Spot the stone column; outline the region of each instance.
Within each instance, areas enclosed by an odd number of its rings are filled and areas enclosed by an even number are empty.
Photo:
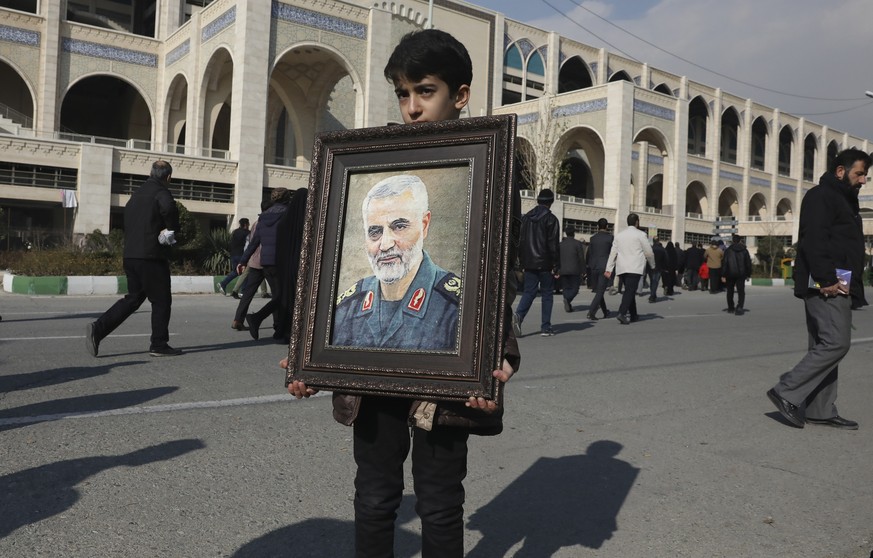
[[[554,32],[550,32],[547,39],[548,51],[548,57],[546,61],[545,75],[545,88],[544,95],[548,96],[558,94],[559,88],[560,58],[560,35]]]
[[[669,161],[670,173],[673,190],[671,198],[673,215],[673,240],[684,242],[688,155],[687,145],[688,141],[689,109],[689,103],[687,99],[687,78],[683,77],[680,89],[686,93],[677,98],[675,110],[676,115],[673,140],[674,152]]]
[[[768,144],[766,147],[766,156],[769,161],[769,169],[771,174],[771,180],[767,212],[767,217],[769,221],[775,222],[776,206],[778,202],[778,183],[780,178],[779,165],[779,157],[781,138],[781,113],[778,109],[774,109],[770,136]],[[765,171],[768,167],[765,163]]]
[[[604,142],[604,204],[608,207],[614,207],[616,211],[613,220],[616,225],[616,232],[624,228],[625,218],[630,211],[631,151],[633,136],[633,84],[623,80],[607,85],[607,123]]]
[[[204,74],[208,61],[201,60],[201,41],[200,10],[192,13],[189,25],[192,30],[190,38],[189,67],[193,69],[189,74],[186,107],[186,130],[185,151],[186,155],[199,156],[202,143],[204,115],[202,113],[202,106],[200,92],[203,86]]]
[[[391,86],[386,82],[383,71],[394,48],[392,41],[392,14],[388,11],[377,8],[371,8],[369,13],[367,45],[368,52],[364,89],[364,127],[383,126],[398,115],[396,101],[390,102],[391,98],[386,96],[385,91]]]
[[[712,133],[707,130],[707,136],[711,138],[712,144],[707,143],[707,157],[712,160],[711,184],[708,187],[708,205],[707,209],[704,213],[705,218],[713,220],[717,212],[718,196],[720,185],[721,151],[723,98],[722,97],[722,89],[716,89],[711,120]]]
[[[638,158],[637,164],[638,170],[637,182],[633,199],[630,200],[631,210],[633,210],[637,207],[644,207],[646,204],[646,198],[648,182],[648,165],[649,141],[641,141],[636,145],[639,145]]]
[[[97,229],[105,234],[109,232],[110,220],[111,192],[111,186],[113,162],[113,147],[85,143],[81,145],[78,175],[77,194],[78,207],[76,211],[76,217],[73,228],[74,237],[90,233]]]
[[[269,53],[271,26],[271,4],[262,0],[237,0],[234,49],[235,59],[232,87],[230,147],[231,157],[238,161],[233,222],[243,217],[253,218],[259,213],[264,183],[264,144],[266,132],[265,112],[269,82]]]
[[[34,116],[34,128],[39,135],[49,136],[59,129],[59,108],[60,92],[58,92],[58,60],[61,50],[60,24],[66,12],[66,0],[54,1],[46,1],[39,2],[39,14],[44,20],[40,35],[40,62],[38,91],[46,93],[36,95],[36,112]]]
[[[183,9],[183,4],[184,0],[162,0],[157,2],[157,6],[156,39],[164,40],[175,32],[182,25]]]

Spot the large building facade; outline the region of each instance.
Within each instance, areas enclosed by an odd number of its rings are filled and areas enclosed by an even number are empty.
[[[353,0],[0,0],[0,201],[9,235],[2,249],[25,243],[45,245],[123,226],[122,207],[158,157],[171,161],[174,168],[173,193],[205,227],[227,227],[240,217],[254,218],[268,189],[306,187],[314,135],[320,131],[382,125],[400,120],[393,89],[381,73],[394,45],[404,33],[429,26],[427,1],[390,2]],[[870,151],[869,142],[723,91],[509,19],[498,13],[463,2],[434,0],[433,25],[450,31],[466,44],[474,63],[473,96],[464,116],[516,113],[526,179],[533,190],[552,186],[560,174],[563,193],[552,211],[587,234],[600,217],[623,224],[626,213],[636,211],[653,236],[686,244],[710,238],[717,218],[733,218],[752,246],[760,236],[779,236],[789,245],[797,234],[797,214],[802,196],[825,170],[828,157],[848,146]],[[862,195],[865,235],[873,235],[873,195]]]

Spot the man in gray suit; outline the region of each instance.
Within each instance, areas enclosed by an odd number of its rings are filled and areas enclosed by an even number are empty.
[[[610,278],[613,270],[623,279],[625,288],[619,310],[618,321],[625,325],[638,320],[635,296],[640,279],[645,270],[646,262],[652,269],[656,267],[653,251],[646,234],[639,229],[639,218],[637,214],[631,212],[627,218],[628,228],[616,234],[604,274],[606,278]]]
[[[595,294],[590,306],[587,317],[590,320],[597,320],[596,313],[598,307],[602,310],[604,318],[609,315],[604,296],[609,280],[604,274],[614,239],[613,235],[608,232],[609,224],[605,218],[599,218],[598,223],[598,231],[590,238],[587,256],[588,267],[593,278]]]

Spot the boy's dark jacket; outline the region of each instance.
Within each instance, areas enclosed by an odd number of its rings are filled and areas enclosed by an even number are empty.
[[[857,196],[852,187],[840,180],[833,173],[825,173],[818,184],[805,194],[801,205],[798,246],[793,275],[795,296],[803,298],[809,294],[809,277],[824,287],[837,284],[836,268],[845,269],[852,271],[851,297],[864,302],[863,287],[861,281],[864,263],[864,243],[861,225],[857,210]]]

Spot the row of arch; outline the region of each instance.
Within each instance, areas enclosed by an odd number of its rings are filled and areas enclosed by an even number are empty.
[[[545,47],[536,48],[526,38],[508,44],[504,52],[504,84],[502,98],[502,105],[538,98],[544,94],[546,76]],[[776,162],[768,162],[768,143],[771,135],[770,126],[763,116],[758,116],[752,123],[748,143],[750,168],[786,176],[793,176],[793,147],[796,140],[794,130],[787,123],[778,131],[778,146]],[[707,151],[707,134],[711,117],[709,104],[700,96],[695,96],[689,104],[688,142],[687,151],[691,154],[715,158],[716,153]],[[743,127],[739,112],[731,105],[723,110],[720,118],[721,134],[718,156],[722,162],[738,164],[741,133]],[[581,56],[575,55],[561,62],[558,80],[558,94],[592,87],[595,83],[595,77],[589,64],[584,61]],[[798,170],[804,180],[811,181],[816,177],[816,155],[819,148],[818,139],[814,133],[808,133],[803,141],[803,155],[801,165]],[[607,82],[624,80],[633,83],[633,79],[623,69],[610,74]],[[674,93],[666,83],[660,83],[651,89],[673,97]],[[828,160],[832,158],[841,148],[835,140],[827,145]]]
[[[150,142],[159,141],[174,151],[184,154],[187,146],[215,150],[229,150],[231,146],[232,91],[235,68],[233,57],[228,47],[220,46],[213,51],[204,68],[196,100],[189,94],[190,80],[184,71],[177,72],[170,80],[163,102],[163,138],[155,137],[159,128],[154,122],[155,108],[137,84],[117,74],[101,72],[77,78],[60,96],[58,131],[68,134]],[[267,162],[294,166],[309,155],[315,133],[322,131],[353,128],[357,125],[362,105],[360,81],[350,64],[341,54],[323,45],[296,45],[277,57],[270,74],[266,113],[265,157]],[[0,90],[0,102],[24,120],[33,119],[36,104],[34,90],[11,61],[0,57],[0,80],[5,84]],[[192,115],[192,100],[200,109]]]
[[[564,168],[569,177],[562,193],[596,203],[603,201],[605,193],[605,155],[602,139],[596,131],[588,127],[580,126],[566,131],[557,141],[554,149],[549,153],[538,153],[535,147],[536,139],[524,136],[524,129],[517,138],[518,151],[521,156],[522,178],[530,188],[542,175],[537,174],[538,159],[555,161]],[[715,206],[711,207],[713,196],[708,187],[697,179],[686,186],[684,214],[690,216],[733,216],[739,219],[767,220],[775,216],[777,220],[790,219],[793,213],[793,202],[785,196],[778,201],[774,213],[768,206],[768,197],[756,191],[741,208],[740,197],[735,188],[728,186],[722,188],[715,200]],[[668,205],[676,196],[669,188],[675,181],[667,175],[670,167],[665,160],[671,156],[671,150],[663,134],[654,128],[648,128],[639,132],[634,139],[632,152],[637,154],[637,160],[648,159],[647,154],[655,157],[661,163],[650,173],[647,166],[635,169],[637,174],[643,173],[648,177],[643,188],[638,189],[632,174],[630,188],[631,206],[642,206],[660,211],[666,209],[677,210]]]

